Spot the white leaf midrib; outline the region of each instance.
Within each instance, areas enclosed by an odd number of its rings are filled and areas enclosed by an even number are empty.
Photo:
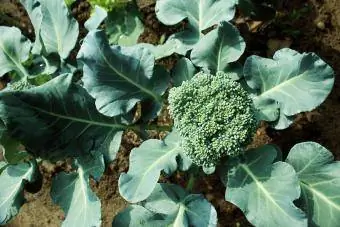
[[[240,164],[241,168],[251,177],[257,186],[257,187],[264,195],[266,199],[267,197],[267,201],[270,201],[274,206],[278,208],[278,210],[290,219],[292,218],[282,209],[282,208],[275,200],[267,189],[263,186],[262,182],[259,181],[256,175],[254,175],[252,171],[248,167],[248,166],[244,164]]]

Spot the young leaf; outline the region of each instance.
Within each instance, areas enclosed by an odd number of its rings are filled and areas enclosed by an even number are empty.
[[[61,206],[66,215],[65,219],[63,222],[63,226],[100,226],[101,222],[101,204],[99,199],[92,191],[89,184],[89,177],[92,176],[98,181],[104,171],[104,161],[103,156],[99,153],[95,153],[97,154],[79,157],[76,162],[78,168],[77,172],[70,173],[68,174],[63,172],[54,177],[52,183],[51,195],[53,202]]]
[[[95,6],[90,18],[85,22],[84,27],[89,31],[97,29],[100,25],[107,17],[107,11],[103,8],[99,6],[95,5]]]
[[[313,142],[305,142],[297,144],[293,147],[287,157],[286,161],[293,166],[297,173],[299,179],[302,192],[301,200],[302,204],[302,209],[307,213],[309,220],[309,224],[312,226],[325,226],[334,227],[339,226],[340,220],[340,198],[339,194],[340,188],[340,162],[334,160],[332,153],[322,146]]]
[[[119,123],[119,118],[109,118],[102,115],[97,111],[93,100],[82,87],[72,82],[72,75],[61,75],[48,82],[41,86],[26,91],[4,92],[0,93],[0,118],[4,123],[8,133],[12,138],[22,142],[27,151],[45,159],[57,160],[72,156],[78,156],[95,150],[100,151],[104,154],[107,161],[112,161],[114,154],[117,150],[112,150],[112,148],[117,149],[118,145],[112,145],[112,142],[117,143],[120,139],[121,133],[127,126],[123,125]]]
[[[41,5],[39,0],[20,0],[20,2],[24,7],[26,10],[29,17],[34,28],[35,36],[35,41],[33,45],[32,52],[34,54],[39,55],[42,49],[41,39],[40,36],[40,28],[42,21]]]
[[[102,113],[108,116],[114,116],[128,113],[135,105],[139,101],[149,99],[159,103],[163,102],[158,91],[160,89],[158,85],[159,81],[163,81],[161,85],[164,85],[161,90],[164,91],[168,85],[167,78],[154,72],[154,58],[151,53],[147,49],[136,46],[131,47],[109,46],[105,33],[101,31],[91,31],[86,37],[78,54],[78,59],[84,63],[84,73],[83,78],[84,86],[89,93],[96,99],[96,107]]]
[[[172,42],[177,39],[179,47],[173,49],[176,53],[183,54],[192,48],[199,40],[203,36],[202,31],[222,21],[230,21],[234,17],[236,0],[199,0],[195,1],[189,0],[164,0],[156,2],[156,13],[157,17],[163,24],[170,25],[174,25],[187,18],[189,24],[189,28],[182,32],[170,36],[167,42]]]
[[[202,195],[196,194],[189,194],[179,186],[172,184],[157,184],[157,185],[152,193],[146,200],[142,202],[143,206],[154,213],[161,214],[165,217],[165,223],[167,223],[167,226],[183,226],[187,227],[192,226],[208,226],[210,227],[217,226],[217,213],[215,209]]]
[[[196,43],[195,39],[198,39],[199,34],[191,34],[190,32],[184,31],[180,33],[175,34],[182,37],[186,37],[186,41],[185,42],[181,42],[177,39],[175,39],[172,35],[172,39],[168,39],[166,43],[159,45],[155,45],[147,43],[141,43],[137,44],[138,46],[146,48],[150,50],[155,57],[156,61],[162,58],[167,57],[173,54],[174,53],[178,53],[182,55],[186,55],[187,49]],[[191,40],[195,40],[192,43]]]
[[[249,87],[257,91],[254,101],[255,106],[261,111],[271,112],[280,111],[280,118],[288,118],[298,113],[305,111],[311,111],[322,103],[326,98],[332,89],[334,81],[333,71],[331,67],[313,53],[305,53],[301,54],[288,48],[284,48],[276,52],[272,60],[256,56],[252,56],[247,59],[244,66],[244,75]],[[280,129],[289,127],[289,121],[285,121],[288,123],[279,127],[275,126],[273,127]],[[275,105],[267,105],[271,103],[278,103]]]
[[[5,224],[18,213],[20,208],[23,204],[25,200],[24,197],[23,192],[25,181],[31,182],[35,181],[37,168],[36,164],[32,162],[28,163],[21,163],[17,165],[10,165],[5,169],[3,171],[0,176],[0,226]]]
[[[234,62],[240,58],[244,51],[246,45],[243,39],[240,35],[238,30],[231,24],[225,21],[223,21],[219,24],[218,28],[213,30],[203,37],[194,47],[191,53],[191,59],[193,63],[197,66],[204,68],[210,69],[215,73],[219,71],[227,72],[226,71],[228,63]]]
[[[139,12],[137,7],[135,4],[129,3],[123,10],[120,8],[114,9],[109,13],[105,23],[106,26],[105,30],[109,38],[109,44],[116,44],[126,46],[131,46],[136,44],[140,35],[144,32],[144,27],[139,17]]]
[[[0,35],[1,33],[0,40],[0,77],[9,72],[14,71],[18,74],[20,78],[27,78],[28,74],[22,63],[28,60],[31,47],[31,42],[24,37],[21,32],[18,28],[12,27],[0,26]]]
[[[177,133],[173,131],[162,141],[154,139],[150,139],[146,141],[139,147],[132,150],[130,156],[130,160],[129,171],[126,173],[122,173],[119,179],[119,191],[122,197],[129,202],[134,203],[144,200],[151,194],[156,185],[162,171],[169,175],[173,173],[178,168],[179,164],[177,159],[179,155],[181,160],[186,160],[182,152],[181,143],[181,139]],[[182,163],[182,167],[188,167],[190,166]]]
[[[112,223],[112,226],[116,226],[143,227],[155,227],[158,225],[152,225],[157,223],[157,221],[161,221],[162,217],[159,215],[153,213],[142,206],[138,205],[130,205],[125,209],[117,215],[115,217]]]
[[[256,226],[307,226],[307,220],[304,213],[294,205],[293,201],[300,197],[300,189],[297,176],[294,170],[289,164],[282,162],[273,163],[277,156],[277,151],[275,147],[268,145],[256,149],[247,151],[245,155],[245,161],[241,162],[238,157],[228,160],[228,173],[223,172],[222,180],[226,185],[226,200],[238,206],[245,214],[249,222]]]
[[[172,70],[172,77],[174,86],[179,86],[181,85],[183,81],[189,80],[194,76],[196,72],[196,68],[195,67],[189,59],[183,57],[178,61]]]
[[[75,45],[77,40],[79,31],[79,27],[78,23],[70,14],[66,5],[64,1],[39,0],[41,6],[42,20],[40,28],[40,35],[44,49],[47,54],[54,53],[58,53],[62,59],[66,59]]]

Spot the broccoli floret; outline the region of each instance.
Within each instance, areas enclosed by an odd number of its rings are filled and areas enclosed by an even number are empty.
[[[258,125],[255,109],[251,100],[247,92],[243,89],[239,83],[229,78],[228,74],[220,72],[215,75],[206,74],[201,72],[195,75],[191,80],[183,82],[181,86],[172,88],[169,94],[169,109],[174,121],[174,126],[183,138],[183,148],[185,152],[197,166],[212,167],[216,165],[222,157],[229,155],[234,156],[239,154],[250,143]]]
[[[9,85],[9,88],[13,90],[20,90],[29,89],[34,87],[34,85],[30,84],[27,80],[23,79],[20,80],[15,82],[11,82]]]

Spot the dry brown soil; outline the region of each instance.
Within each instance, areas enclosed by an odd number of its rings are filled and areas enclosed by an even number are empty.
[[[292,0],[290,1],[283,1],[279,9],[280,18],[269,23],[247,23],[250,27],[239,24],[241,31],[247,42],[247,49],[246,54],[258,54],[264,56],[271,53],[268,49],[276,48],[267,43],[279,43],[279,45],[289,45],[298,51],[315,52],[333,67],[336,73],[335,86],[329,98],[316,111],[299,115],[293,126],[286,130],[280,131],[271,130],[264,125],[259,129],[254,141],[254,146],[266,143],[277,143],[285,153],[297,142],[312,140],[320,143],[332,151],[338,160],[340,160],[340,107],[340,85],[339,81],[340,67],[340,0]],[[25,193],[28,202],[20,209],[20,214],[7,225],[12,227],[41,226],[60,226],[64,216],[60,208],[52,204],[49,194],[51,177],[64,167],[45,164],[40,168],[44,175],[43,187],[41,191],[35,194]],[[102,204],[103,226],[110,226],[113,217],[126,206],[126,202],[119,196],[117,184],[120,173],[128,170],[128,159],[129,151],[140,143],[139,139],[132,133],[127,133],[124,138],[118,158],[110,167],[99,183],[92,183],[93,188],[101,200]],[[218,213],[220,226],[245,226],[249,225],[240,211],[235,207],[224,200],[224,188],[215,175],[211,175],[200,179],[194,190],[205,195],[207,199],[213,203]],[[162,34],[170,34],[173,30],[162,25],[157,22],[152,7],[141,8],[147,28],[141,39],[156,43]],[[12,6],[7,4],[11,0],[0,0],[0,14],[5,11],[8,18],[0,17],[0,25],[16,25],[23,29],[28,36],[32,36],[32,32],[23,13],[17,10],[11,11]],[[88,14],[75,10],[74,14],[79,20],[83,20]],[[176,175],[170,180],[183,183],[182,175]],[[175,61],[171,58],[162,62],[169,67]],[[14,21],[9,20],[12,16]]]

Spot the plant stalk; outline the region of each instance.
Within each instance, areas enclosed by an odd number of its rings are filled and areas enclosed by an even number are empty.
[[[187,182],[186,190],[188,191],[192,191],[192,190],[194,187],[196,179],[196,174],[192,173],[191,172],[189,179],[188,184]]]
[[[146,125],[145,128],[146,130],[150,130],[165,131],[171,131],[172,127],[172,125],[165,125],[149,124],[151,125]]]

